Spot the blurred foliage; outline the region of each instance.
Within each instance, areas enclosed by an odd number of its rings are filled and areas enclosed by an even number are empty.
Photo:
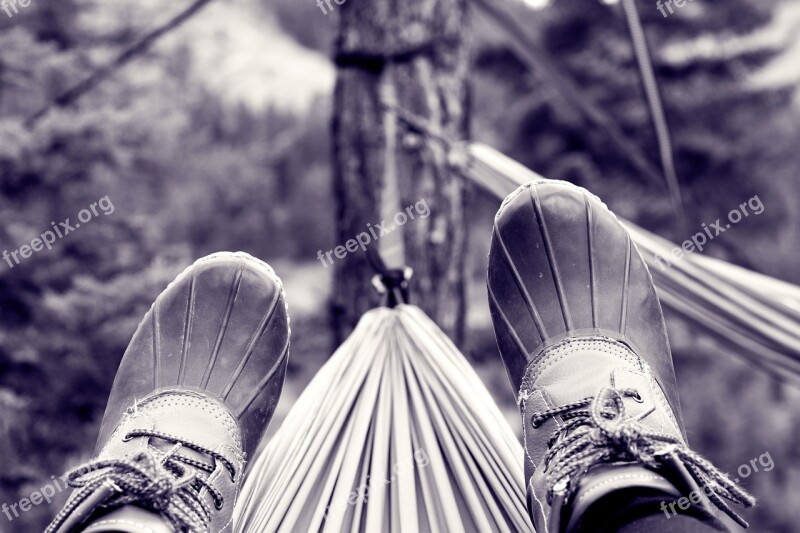
[[[279,264],[288,286],[296,285],[304,303],[295,330],[289,391],[294,391],[325,358],[323,271],[314,263],[317,250],[333,247],[329,154],[329,100],[323,98],[302,113],[269,107],[259,111],[222,98],[197,78],[191,41],[153,49],[69,109],[51,111],[34,129],[24,127],[24,119],[120,50],[154,21],[143,17],[133,4],[115,7],[113,23],[97,14],[97,0],[37,1],[11,21],[0,19],[0,250],[14,250],[106,195],[114,203],[114,213],[97,218],[11,269],[0,261],[0,484],[0,502],[14,503],[92,453],[97,427],[118,362],[141,316],[161,289],[196,257],[222,249],[241,249]],[[757,193],[767,209],[714,241],[707,253],[798,283],[800,276],[794,265],[800,225],[793,201],[798,195],[800,115],[789,86],[751,84],[751,78],[781,51],[770,45],[722,46],[768,30],[787,0],[731,0],[720,5],[696,1],[665,20],[649,2],[640,2],[676,146],[676,157],[693,227],[715,220]],[[528,71],[492,24],[476,13],[470,30],[474,56],[472,87],[474,137],[489,142],[544,175],[573,181],[597,191],[618,213],[677,241],[687,238],[673,230],[665,189],[645,183],[601,133],[589,127],[540,73]],[[751,514],[757,531],[793,531],[800,518],[792,496],[800,491],[799,450],[793,433],[800,423],[798,391],[774,382],[739,362],[726,348],[674,317],[669,324],[691,443],[729,471],[767,451],[777,466],[746,480],[762,504]],[[656,147],[620,6],[582,0],[560,0],[539,11],[508,0],[520,20],[594,101],[610,112],[656,162]],[[475,194],[471,236],[470,354],[499,403],[512,413],[515,407],[488,325],[485,297],[473,292],[483,285],[490,221],[497,203]],[[313,1],[256,1],[258,17],[273,19],[302,46],[326,52],[335,34],[335,17],[322,15]],[[15,522],[15,530],[41,530],[56,505],[36,507]]]

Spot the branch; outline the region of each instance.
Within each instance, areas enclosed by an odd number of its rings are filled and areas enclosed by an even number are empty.
[[[622,4],[629,30],[640,73],[640,77],[647,100],[658,143],[663,170],[676,218],[681,225],[681,229],[685,234],[689,233],[688,225],[675,163],[671,137],[663,106],[658,83],[655,74],[646,38],[639,14],[634,0],[622,0]]]
[[[584,95],[575,82],[565,74],[561,70],[545,49],[527,35],[527,31],[515,18],[496,5],[495,0],[471,0],[479,8],[511,37],[511,43],[524,63],[533,71],[540,70],[545,78],[558,87],[560,95],[577,108],[591,123],[603,130],[612,142],[626,155],[628,160],[639,172],[653,183],[663,184],[663,176],[636,144],[628,138],[612,117]]]
[[[26,120],[25,125],[32,128],[48,113],[54,108],[62,108],[70,106],[84,95],[92,90],[99,84],[139,55],[146,51],[159,39],[188,20],[213,0],[196,0],[194,3],[163,25],[151,31],[125,50],[110,63],[97,69],[85,79],[63,92]]]

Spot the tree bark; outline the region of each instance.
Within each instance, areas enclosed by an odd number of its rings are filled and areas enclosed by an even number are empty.
[[[403,227],[406,263],[415,270],[411,284],[412,302],[424,309],[456,343],[462,342],[465,310],[464,262],[465,250],[464,188],[458,176],[448,167],[446,155],[437,144],[386,126],[387,115],[380,96],[390,93],[398,106],[426,119],[433,127],[454,138],[465,138],[468,132],[467,83],[468,58],[462,37],[466,19],[466,0],[347,0],[340,8],[340,29],[335,49],[338,73],[334,99],[333,135],[334,149],[334,177],[338,244],[344,244],[386,217],[385,203],[381,218],[382,195],[388,150],[397,149],[388,160],[398,177],[399,211],[423,201],[430,209],[430,217],[410,219]],[[380,302],[370,283],[373,273],[365,253],[358,251],[335,261],[331,319],[339,341],[350,332],[362,314]]]

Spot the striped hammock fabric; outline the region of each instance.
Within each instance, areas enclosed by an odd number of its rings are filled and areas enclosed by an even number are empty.
[[[774,376],[787,381],[800,382],[800,287],[698,254],[687,254],[668,265],[658,258],[670,258],[670,252],[676,245],[629,222],[623,221],[651,271],[662,304],[733,347],[732,352]],[[478,143],[445,141],[453,154],[460,155],[454,160],[463,162],[461,166],[464,175],[501,200],[522,184],[544,178],[491,147]]]
[[[251,467],[236,509],[237,532],[345,531],[349,532],[426,531],[447,533],[473,531],[523,532],[534,531],[526,511],[522,447],[475,371],[441,330],[418,307],[403,305],[393,309],[379,308],[367,313],[347,340],[317,374],[290,411],[283,425]]]

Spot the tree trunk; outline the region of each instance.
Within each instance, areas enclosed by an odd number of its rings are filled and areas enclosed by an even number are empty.
[[[397,174],[397,212],[422,201],[431,209],[428,218],[417,216],[402,227],[406,264],[415,270],[411,284],[412,302],[424,309],[457,344],[462,341],[465,310],[464,262],[465,249],[464,190],[459,177],[448,167],[446,155],[440,146],[402,131],[396,132],[380,101],[390,95],[396,105],[425,119],[438,130],[454,138],[467,137],[467,52],[462,39],[466,22],[466,0],[347,0],[340,8],[341,23],[336,48],[338,74],[334,100],[334,179],[337,213],[337,242],[343,245],[385,218],[387,226],[394,225],[382,200],[386,171]],[[380,302],[369,281],[374,274],[363,251],[335,261],[332,321],[339,340],[349,333],[362,314]]]

